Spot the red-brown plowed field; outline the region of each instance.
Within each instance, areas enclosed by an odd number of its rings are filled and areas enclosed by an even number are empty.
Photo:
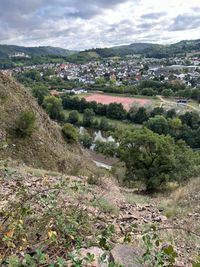
[[[90,102],[95,101],[98,103],[104,104],[108,105],[108,104],[116,102],[117,103],[121,103],[126,110],[129,110],[131,106],[133,103],[137,103],[142,106],[147,105],[145,104],[149,104],[152,102],[149,100],[140,98],[124,97],[113,96],[100,94],[96,94],[86,97],[86,101]]]

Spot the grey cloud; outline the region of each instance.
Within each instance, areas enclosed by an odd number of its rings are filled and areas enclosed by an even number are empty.
[[[13,32],[17,35],[29,35],[33,30],[44,31],[49,31],[49,28],[53,27],[55,21],[64,20],[73,21],[75,25],[77,19],[87,20],[91,19],[97,15],[102,13],[106,9],[112,9],[119,4],[127,2],[128,0],[73,0],[7,0],[0,0],[0,40],[5,40],[5,34],[3,34],[5,27],[7,31]]]
[[[0,0],[0,43],[16,44],[33,46],[34,45],[50,45],[59,46],[72,49],[84,49],[86,48],[108,46],[132,43],[134,41],[153,41],[165,39],[164,35],[169,36],[169,33],[178,29],[190,29],[199,26],[200,19],[197,15],[197,10],[191,8],[189,12],[194,16],[190,19],[190,14],[180,15],[172,20],[170,14],[163,12],[149,12],[144,8],[143,15],[140,16],[142,9],[137,13],[137,4],[140,3],[142,8],[142,0]],[[115,9],[119,13],[120,4],[128,2],[127,8],[130,7],[126,14],[123,13],[116,18],[115,15]],[[114,17],[107,21],[103,11],[112,10]]]
[[[165,16],[168,14],[165,12],[154,12],[150,13],[147,13],[141,16],[141,19],[155,20],[160,18],[161,17]]]
[[[186,14],[182,14],[184,15],[180,15],[175,18],[172,24],[169,28],[170,31],[183,31],[187,29],[192,29],[200,27],[200,16],[196,15]]]
[[[143,30],[145,31],[147,30],[154,29],[152,28],[156,27],[157,24],[155,23],[149,23],[146,22],[138,24],[138,27]]]

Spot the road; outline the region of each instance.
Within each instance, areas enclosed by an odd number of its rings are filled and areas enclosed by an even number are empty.
[[[162,96],[158,95],[156,96],[160,99],[161,103],[160,106],[161,108],[164,103],[169,104],[176,104],[176,102],[172,101],[168,101],[163,98]],[[196,111],[200,112],[200,109],[193,106],[189,104],[186,104],[186,106]]]

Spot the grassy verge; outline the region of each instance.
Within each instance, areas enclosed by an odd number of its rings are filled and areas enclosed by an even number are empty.
[[[138,128],[142,126],[138,124],[134,124],[127,121],[126,123],[126,121],[122,121],[108,118],[105,119],[107,119],[110,124],[115,125],[120,128],[123,127],[125,129],[131,130],[132,129],[137,127]],[[99,123],[102,118],[106,118],[104,116],[95,116],[94,120],[97,120]],[[64,110],[64,113],[66,117],[66,119],[71,111],[72,110],[70,110]],[[83,113],[79,113],[79,120],[82,121],[83,117]]]

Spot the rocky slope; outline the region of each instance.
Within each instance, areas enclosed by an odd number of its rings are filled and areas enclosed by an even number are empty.
[[[92,185],[87,182],[91,180],[84,176],[71,176],[30,168],[23,165],[17,165],[9,161],[1,163],[0,174],[1,187],[0,192],[0,225],[1,229],[0,242],[0,260],[2,260],[2,266],[7,266],[5,262],[12,262],[15,255],[19,262],[24,262],[24,266],[30,266],[30,256],[37,266],[54,266],[52,262],[57,262],[58,258],[63,260],[63,266],[83,266],[98,267],[118,266],[117,261],[122,267],[147,266],[158,266],[147,263],[140,263],[147,248],[142,239],[147,233],[151,236],[157,234],[162,245],[159,249],[172,243],[178,254],[176,261],[172,266],[182,267],[192,266],[192,262],[198,252],[198,243],[194,243],[195,237],[188,232],[188,237],[186,242],[185,231],[180,229],[187,226],[187,220],[177,220],[166,218],[163,208],[158,208],[157,199],[153,199],[139,195],[133,192],[126,193],[119,188],[111,178],[102,177]],[[44,257],[42,265],[38,257],[38,253]],[[152,223],[157,229],[156,233],[151,230]],[[105,255],[104,264],[102,259],[101,255]],[[116,265],[108,265],[114,261]],[[157,252],[151,250],[152,254]]]
[[[0,73],[0,143],[5,143],[6,149],[0,149],[0,158],[4,159],[11,158],[25,163],[31,166],[52,170],[58,170],[63,172],[72,173],[72,172],[77,173],[83,166],[87,166],[86,156],[83,157],[79,147],[77,145],[67,144],[62,135],[60,126],[55,122],[53,122],[37,103],[35,99],[32,96],[30,92],[21,85],[17,84],[12,78]],[[15,134],[16,121],[21,111],[25,110],[27,108],[31,110],[36,114],[36,128],[30,137],[24,138],[17,138]]]

